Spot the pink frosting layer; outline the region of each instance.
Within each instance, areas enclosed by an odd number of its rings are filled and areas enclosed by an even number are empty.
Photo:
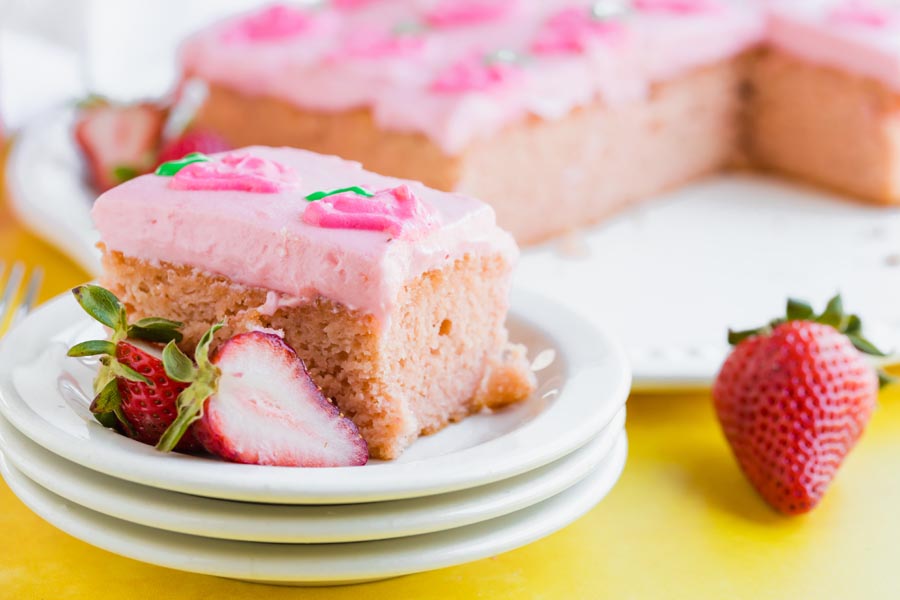
[[[241,284],[266,288],[272,291],[262,311],[322,296],[374,315],[385,323],[403,285],[427,271],[445,266],[451,261],[468,254],[500,253],[512,263],[519,253],[511,237],[496,226],[493,210],[486,204],[464,196],[435,191],[417,183],[381,176],[364,170],[356,163],[295,149],[254,147],[236,151],[272,161],[294,172],[300,182],[273,192],[254,192],[229,189],[200,191],[172,189],[170,176],[144,175],[102,194],[93,208],[93,219],[107,248],[140,259],[190,265],[208,272],[224,275]],[[415,196],[416,210],[426,211],[428,223],[412,240],[381,231],[321,227],[304,222],[304,213],[312,205],[304,197],[313,192],[357,186],[370,190],[388,190],[403,185]],[[405,196],[389,211],[392,217],[403,217],[410,199]]]
[[[283,28],[274,29],[271,39],[262,39],[255,29],[255,43],[231,42],[228,33],[249,16],[243,15],[213,26],[185,41],[181,54],[185,75],[224,85],[247,94],[279,98],[306,109],[334,112],[369,106],[380,128],[425,133],[449,155],[463,151],[473,140],[490,137],[506,125],[531,115],[553,120],[600,98],[613,105],[645,97],[651,84],[678,76],[686,71],[731,57],[760,42],[764,34],[765,15],[757,3],[740,0],[644,0],[629,10],[627,0],[619,0],[624,9],[611,27],[593,28],[572,20],[563,24],[566,31],[546,33],[547,22],[562,11],[574,7],[589,12],[592,3],[582,0],[370,0],[348,8],[327,3],[310,10],[334,27],[298,28],[298,34],[285,38]],[[498,63],[491,58],[502,50],[525,59],[513,65]],[[574,48],[575,52],[531,52],[544,34],[544,47]],[[493,66],[476,68],[471,57],[482,57]],[[399,31],[415,40],[389,42]],[[616,31],[614,36],[592,35],[598,29]],[[615,6],[617,0],[605,0],[604,5]]]
[[[793,0],[789,2],[773,2],[770,29],[770,41],[773,46],[809,61],[874,78],[900,92],[900,4],[870,0],[846,0],[826,2],[819,0]]]

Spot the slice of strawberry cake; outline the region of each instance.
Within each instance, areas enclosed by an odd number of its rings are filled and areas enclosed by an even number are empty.
[[[431,433],[474,412],[523,400],[535,386],[522,346],[510,344],[505,326],[510,279],[518,251],[513,239],[496,225],[492,208],[476,200],[364,171],[358,164],[295,149],[252,147],[230,153],[208,156],[196,154],[161,165],[155,174],[138,177],[100,196],[92,210],[103,250],[104,284],[125,303],[134,318],[161,317],[184,323],[182,348],[190,351],[213,324],[224,321],[222,340],[242,332],[260,329],[279,332],[305,363],[314,381],[358,427],[374,458],[393,459],[420,435]]]

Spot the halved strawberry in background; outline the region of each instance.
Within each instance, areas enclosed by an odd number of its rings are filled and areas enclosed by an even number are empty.
[[[126,105],[114,104],[102,99],[95,98],[83,104],[77,117],[74,131],[75,139],[84,155],[92,184],[100,193],[136,176],[150,172],[156,165],[164,127],[168,116],[168,108],[149,102]]]
[[[164,145],[156,160],[156,166],[166,162],[180,159],[189,154],[197,152],[204,154],[212,154],[232,149],[230,144],[221,136],[213,132],[202,130],[188,130],[179,137]]]
[[[270,333],[255,331],[236,335],[220,345],[213,359],[208,358],[209,346],[218,326],[213,326],[198,345],[195,355],[196,364],[182,354],[174,342],[167,345],[163,353],[163,361],[171,378],[192,384],[182,393],[179,403],[179,416],[156,447],[165,451],[174,447],[191,427],[208,451],[230,461],[275,466],[330,467],[364,465],[368,459],[368,448],[352,421],[342,415],[337,407],[326,398],[310,377],[303,362],[281,337]]]
[[[68,353],[69,357],[100,356],[101,365],[95,383],[95,396],[90,409],[104,426],[120,429],[130,437],[145,444],[154,445],[177,416],[176,398],[187,385],[173,380],[166,375],[159,348],[151,344],[181,340],[180,323],[158,318],[142,319],[133,324],[128,323],[125,308],[111,292],[95,285],[86,285],[74,289],[73,293],[84,310],[95,319],[112,330],[111,339],[86,341],[72,347]],[[181,441],[177,449],[181,451],[194,451],[203,449],[190,432]]]

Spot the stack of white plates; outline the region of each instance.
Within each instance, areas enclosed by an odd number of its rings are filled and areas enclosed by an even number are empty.
[[[301,584],[349,583],[384,578],[454,565],[510,550],[557,531],[593,508],[611,489],[623,469],[627,452],[624,421],[630,374],[621,348],[611,338],[555,303],[531,294],[516,294],[510,321],[511,337],[528,345],[540,383],[537,393],[519,405],[491,414],[479,414],[415,443],[400,459],[353,468],[298,469],[232,464],[208,458],[161,453],[101,427],[87,411],[95,364],[64,357],[68,346],[103,334],[68,295],[50,302],[21,323],[0,345],[0,471],[15,494],[45,520],[74,536],[102,548],[146,562],[189,571],[255,581]]]

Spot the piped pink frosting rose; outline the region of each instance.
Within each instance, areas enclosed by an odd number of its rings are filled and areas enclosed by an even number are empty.
[[[378,0],[331,0],[331,5],[339,10],[354,10],[365,7],[377,1]]]
[[[347,58],[376,59],[391,58],[409,58],[420,54],[425,46],[425,37],[416,33],[399,33],[360,27],[350,33],[336,52],[331,57],[336,59]]]
[[[430,26],[442,28],[471,25],[501,20],[512,14],[518,6],[518,0],[441,0],[438,4],[425,13],[425,20]]]
[[[716,0],[633,0],[633,7],[642,12],[661,12],[677,14],[693,14],[709,12],[714,12],[720,9],[721,5]]]
[[[398,239],[414,240],[420,238],[429,231],[439,226],[438,216],[435,210],[418,199],[408,186],[401,185],[394,188],[382,190],[369,197],[350,192],[332,195],[310,203],[303,214],[302,219],[305,224],[326,228],[377,231],[386,233]]]
[[[504,88],[522,80],[523,72],[521,66],[514,62],[499,60],[491,60],[483,55],[478,54],[469,57],[452,64],[439,73],[432,82],[430,88],[433,92],[445,94],[472,92],[486,92]]]
[[[227,43],[252,43],[281,41],[314,32],[322,26],[322,20],[320,16],[302,8],[279,4],[275,4],[260,11],[249,15],[234,23],[222,33],[222,40]]]
[[[590,10],[582,7],[571,7],[562,10],[550,17],[538,33],[532,44],[532,51],[537,54],[572,54],[584,52],[595,42],[617,43],[624,37],[626,29],[623,23],[614,19],[601,19],[594,16]]]
[[[191,163],[179,170],[171,179],[168,187],[179,190],[238,191],[262,193],[274,193],[298,187],[300,179],[292,169],[272,160],[246,154],[231,153],[210,161]]]
[[[836,24],[869,27],[878,29],[890,27],[894,25],[900,25],[900,10],[893,10],[884,6],[878,6],[862,0],[850,0],[839,5],[832,10],[827,17],[829,21]]]

